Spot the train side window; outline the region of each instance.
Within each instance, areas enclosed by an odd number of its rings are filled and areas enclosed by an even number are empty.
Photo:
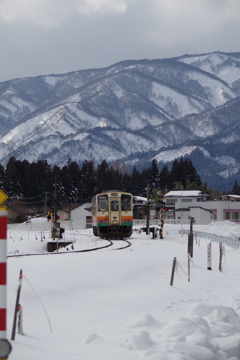
[[[130,211],[131,209],[131,196],[129,195],[122,194],[121,197],[121,205],[122,211]]]
[[[107,195],[102,195],[104,196],[99,196],[98,199],[98,211],[102,211],[100,212],[106,211],[108,210],[108,206]]]
[[[112,201],[111,202],[111,211],[118,211],[118,201],[114,200]]]

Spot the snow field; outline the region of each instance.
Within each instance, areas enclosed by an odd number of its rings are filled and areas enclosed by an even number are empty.
[[[212,242],[212,271],[207,271],[207,248],[208,240],[200,238],[199,245],[194,243],[193,258],[191,262],[190,283],[187,277],[187,236],[178,234],[181,225],[164,224],[163,239],[153,240],[144,233],[134,233],[130,239],[133,245],[125,250],[115,251],[109,248],[93,252],[21,257],[8,257],[8,333],[10,338],[19,272],[22,268],[24,276],[22,286],[20,302],[23,308],[23,323],[24,337],[16,333],[16,340],[12,342],[13,350],[9,358],[13,360],[44,359],[107,359],[182,360],[240,360],[240,292],[238,288],[240,274],[239,265],[240,251],[226,247],[223,262],[223,272],[219,272],[219,244]],[[48,241],[47,237],[41,241],[34,231],[22,234],[17,231],[11,231],[11,236],[8,240],[8,254],[12,254],[19,250],[18,254],[44,251],[44,245]],[[107,242],[93,236],[90,229],[75,231],[75,250]],[[225,222],[202,226],[195,226],[196,230],[210,232],[217,234],[236,233],[238,226],[229,222]],[[173,257],[177,257],[178,264],[173,286],[169,286]],[[52,334],[47,317],[42,309],[42,303],[46,310],[52,329]],[[66,240],[70,234],[66,233]]]

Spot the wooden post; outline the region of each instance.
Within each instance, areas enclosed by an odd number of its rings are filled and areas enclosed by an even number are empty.
[[[22,316],[22,308],[20,304],[18,306],[18,320],[17,324],[18,334],[23,335],[24,335],[23,330],[23,328],[22,323],[23,325]]]
[[[189,253],[192,258],[193,256],[193,227],[194,219],[192,216],[190,219],[190,232],[188,236],[188,255]]]
[[[17,320],[17,316],[19,309],[19,302],[21,289],[22,275],[22,270],[20,270],[19,281],[19,286],[18,288],[16,300],[15,307],[13,322],[12,333],[11,340],[15,340],[16,326]]]
[[[172,270],[170,284],[171,287],[173,284],[174,276],[176,264],[176,260],[177,260],[175,256],[173,260]]]
[[[220,254],[219,261],[219,271],[222,272],[222,261],[223,247],[221,242],[219,245]]]
[[[188,282],[190,282],[190,254],[188,254]]]
[[[212,270],[212,248],[211,244],[212,246],[211,241],[207,246],[207,268],[208,270]]]

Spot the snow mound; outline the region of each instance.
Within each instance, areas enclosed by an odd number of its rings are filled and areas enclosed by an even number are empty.
[[[156,344],[150,337],[149,333],[146,331],[142,331],[144,330],[131,334],[128,338],[127,337],[124,341],[124,345],[130,350],[145,350],[154,347]]]
[[[95,344],[103,340],[97,335],[98,334],[93,333],[91,334],[90,334],[84,339],[84,343],[87,345],[91,344]]]
[[[234,222],[230,222],[232,221],[224,220],[226,221],[212,222],[210,223],[208,227],[205,227],[204,231],[206,232],[213,233],[213,234],[221,236],[235,239],[239,239],[240,233],[240,225],[239,225]]]
[[[188,316],[193,319],[197,316],[205,318],[211,330],[213,330],[216,325],[218,329],[216,335],[221,336],[225,336],[230,335],[236,332],[240,332],[240,319],[234,309],[230,307],[219,305],[218,306],[200,302],[191,306],[189,310]],[[222,335],[221,332],[221,328],[224,328]]]
[[[155,318],[148,314],[143,313],[133,318],[128,318],[118,322],[118,325],[128,328],[134,328],[150,326],[158,326],[160,325],[158,321]]]
[[[173,319],[168,325],[163,328],[160,334],[162,338],[166,340],[167,339],[171,341],[185,341],[187,337],[188,336],[189,336],[193,333],[200,330],[200,327],[192,321],[190,319],[182,317],[178,317],[180,318]]]
[[[237,313],[233,308],[226,306],[199,302],[191,306],[186,317],[179,317],[174,319],[162,329],[158,336],[158,341],[152,340],[150,333],[143,330],[134,332],[125,339],[123,345],[129,350],[138,350],[142,351],[141,358],[151,360],[240,360],[240,319]],[[141,326],[150,326],[160,324],[151,315],[145,314],[141,314],[134,318],[122,320],[119,324],[125,327],[135,328]],[[232,302],[239,311],[240,308],[240,297],[235,297]]]
[[[236,313],[240,316],[240,294],[236,296],[232,299],[231,304],[232,307]]]

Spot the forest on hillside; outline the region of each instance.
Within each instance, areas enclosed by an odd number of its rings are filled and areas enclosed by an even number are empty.
[[[50,208],[55,197],[55,188],[57,193],[57,200],[62,207],[69,208],[87,202],[91,201],[92,196],[104,190],[119,190],[129,192],[136,196],[146,196],[146,189],[149,185],[152,196],[157,193],[152,190],[157,189],[166,192],[173,189],[200,189],[208,193],[207,184],[203,184],[191,160],[187,158],[173,161],[171,170],[166,165],[159,171],[156,161],[153,160],[150,167],[139,171],[135,166],[130,174],[125,165],[119,161],[115,161],[109,165],[105,159],[96,167],[93,161],[85,161],[80,165],[73,161],[69,160],[67,164],[61,168],[58,166],[50,166],[46,160],[42,160],[30,163],[26,160],[21,161],[11,157],[6,167],[0,165],[0,187],[8,196],[7,206],[19,212],[19,216],[24,215],[28,213],[43,214]]]

